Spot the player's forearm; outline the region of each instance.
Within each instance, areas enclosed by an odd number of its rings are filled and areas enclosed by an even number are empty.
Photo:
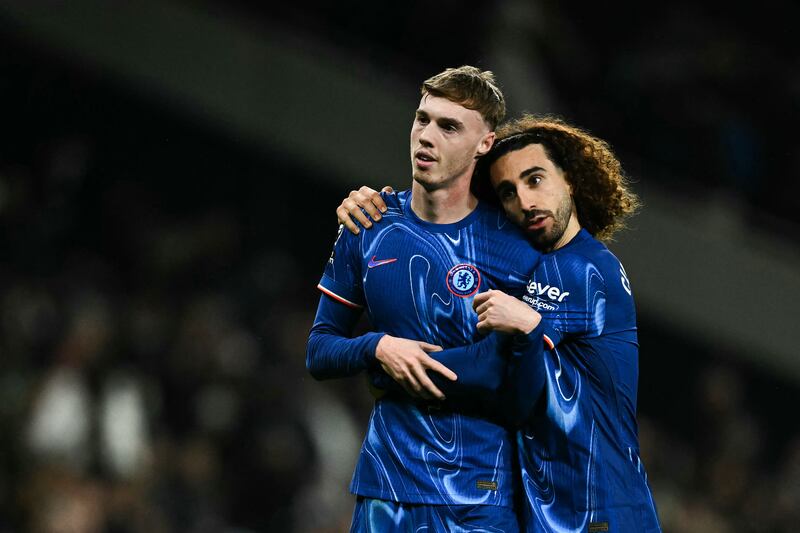
[[[325,379],[345,377],[354,375],[371,367],[371,363],[374,359],[375,348],[383,334],[377,333],[368,333],[362,336],[353,338],[345,338],[341,336],[312,330],[308,340],[306,356],[306,366],[313,377],[317,379]]]
[[[323,295],[320,301],[316,317],[308,338],[306,357],[306,366],[313,377],[317,379],[326,379],[352,376],[375,365],[375,349],[383,333],[368,333],[359,337],[349,338],[360,314]]]
[[[546,381],[546,370],[544,362],[544,348],[543,333],[547,330],[547,326],[542,322],[532,331],[526,335],[515,335],[510,345],[511,355],[508,361],[507,371],[502,388],[501,401],[502,409],[509,421],[515,424],[521,424],[530,417],[536,404],[544,389]]]
[[[426,373],[433,382],[445,395],[448,399],[457,403],[458,398],[468,397],[473,401],[480,396],[490,397],[496,395],[503,382],[506,372],[506,358],[508,338],[502,334],[492,333],[484,339],[474,344],[428,353],[430,357],[440,362],[455,373],[458,377],[457,381],[452,381],[431,370]],[[375,387],[396,392],[404,392],[403,387],[382,371],[370,374],[370,380]]]
[[[476,343],[431,353],[430,356],[455,372],[458,377],[457,381],[453,382],[436,375],[435,384],[443,390],[447,396],[454,395],[495,394],[501,386],[506,370],[508,336],[493,331],[487,337]]]

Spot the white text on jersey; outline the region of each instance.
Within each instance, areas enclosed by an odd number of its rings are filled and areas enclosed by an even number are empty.
[[[541,283],[534,281],[530,281],[527,287],[528,294],[539,296],[544,295],[551,300],[555,300],[561,302],[570,294],[568,291],[562,292],[560,288],[548,285],[542,285]]]

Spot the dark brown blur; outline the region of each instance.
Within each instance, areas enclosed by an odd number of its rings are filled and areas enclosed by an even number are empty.
[[[687,3],[644,8],[568,7],[562,2],[498,2],[495,14],[482,2],[403,3],[271,4],[243,1],[204,3],[257,35],[279,27],[300,50],[310,42],[366,68],[383,67],[410,90],[398,90],[397,101],[407,108],[407,124],[395,127],[361,100],[357,120],[375,121],[345,138],[331,133],[322,112],[300,134],[316,141],[317,153],[292,137],[305,109],[299,105],[288,114],[298,122],[271,117],[295,104],[269,100],[255,118],[235,104],[260,100],[247,76],[225,106],[193,99],[166,69],[148,68],[169,51],[119,47],[129,71],[85,58],[102,58],[105,50],[67,46],[55,30],[46,37],[27,28],[24,2],[0,2],[0,473],[0,533],[347,532],[354,501],[347,488],[372,402],[363,378],[316,383],[304,369],[305,345],[319,296],[315,288],[336,235],[335,206],[355,185],[411,184],[408,161],[358,176],[347,173],[370,157],[369,139],[391,127],[402,162],[420,81],[447,67],[470,64],[495,72],[515,118],[520,111],[555,112],[609,142],[636,186],[656,186],[666,198],[714,198],[778,237],[786,254],[797,254],[800,217],[800,163],[794,140],[779,132],[793,130],[800,98],[797,35],[782,28],[800,15],[791,1],[762,4],[755,13],[721,12]],[[637,299],[640,327],[639,413],[641,449],[665,532],[698,533],[794,531],[800,519],[800,424],[792,413],[800,390],[800,378],[775,365],[759,365],[772,355],[724,345],[712,331],[687,330],[663,318],[655,300]],[[501,64],[505,17],[516,12],[522,32],[513,45],[544,76],[560,105],[544,109],[518,90],[527,70]],[[329,140],[352,148],[333,155],[355,166],[334,168],[324,158]],[[678,291],[683,280],[663,279],[663,291]],[[216,95],[218,78],[209,72],[208,95]],[[203,57],[187,50],[186,64],[202,64]],[[281,73],[248,72],[276,83]],[[338,88],[325,86],[335,108]],[[637,272],[623,259],[636,290]]]

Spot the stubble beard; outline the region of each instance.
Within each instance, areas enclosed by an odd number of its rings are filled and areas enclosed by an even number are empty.
[[[565,233],[573,210],[574,204],[572,197],[567,194],[553,215],[553,226],[548,230],[545,228],[535,231],[530,234],[530,238],[534,244],[535,248],[542,251],[551,251],[553,247]]]
[[[413,180],[423,187],[426,191],[431,192],[445,188],[458,176],[462,175],[467,170],[468,164],[463,165],[460,171],[456,171],[451,168],[444,168],[434,174],[429,171],[425,171],[418,169],[412,161],[412,176]]]

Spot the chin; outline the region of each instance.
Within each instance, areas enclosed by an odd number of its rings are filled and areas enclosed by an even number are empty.
[[[425,172],[417,171],[413,174],[413,179],[427,190],[434,190],[440,188],[442,184],[442,180]]]
[[[528,234],[528,240],[533,244],[535,248],[542,250],[549,250],[557,241],[559,239],[543,229],[538,231],[530,232]]]

